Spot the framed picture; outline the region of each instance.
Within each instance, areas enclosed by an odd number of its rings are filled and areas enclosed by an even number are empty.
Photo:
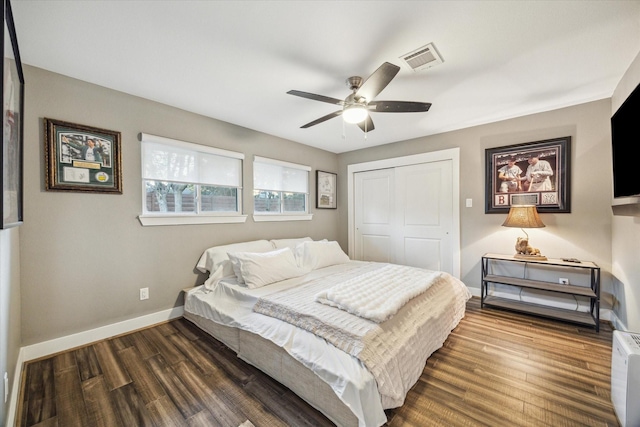
[[[2,80],[3,84],[2,91],[2,118],[3,124],[2,149],[0,153],[0,158],[2,169],[1,181],[3,194],[0,200],[0,211],[2,215],[1,229],[20,225],[23,220],[23,149],[24,93],[24,79],[11,8],[9,0],[3,0],[3,36],[2,40],[3,54]]]
[[[316,208],[321,209],[337,209],[336,189],[337,175],[338,174],[316,170],[316,177],[317,189],[316,193],[317,197],[316,204]]]
[[[485,150],[486,160],[486,180],[485,213],[507,213],[511,205],[521,204],[536,205],[538,212],[557,213],[570,213],[570,153],[571,137],[560,138],[489,149]]]
[[[45,135],[46,170],[45,177],[47,190],[56,191],[66,191],[112,193],[122,194],[121,155],[121,136],[119,132],[46,118],[44,119]]]

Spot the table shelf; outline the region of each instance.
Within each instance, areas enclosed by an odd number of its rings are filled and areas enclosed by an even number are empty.
[[[594,263],[586,261],[575,263],[552,259],[544,260],[525,260],[508,255],[494,254],[485,254],[482,259],[481,307],[491,307],[530,314],[585,325],[593,326],[599,333],[600,278],[600,268]],[[533,289],[556,293],[583,297],[589,300],[589,312],[566,309],[512,299],[489,295],[490,284],[497,284],[528,289]],[[503,274],[491,274],[492,264],[497,263],[522,263],[549,267],[561,272],[581,271],[587,270],[590,278],[589,283],[584,283],[583,286],[563,284],[521,277],[516,277]]]

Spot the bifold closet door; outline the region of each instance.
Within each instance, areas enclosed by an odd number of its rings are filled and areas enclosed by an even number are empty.
[[[440,161],[395,168],[396,191],[395,198],[395,226],[396,234],[395,263],[452,273],[453,267],[452,244],[453,210],[452,187],[452,172],[451,161]]]
[[[453,221],[452,164],[450,160],[444,160],[407,166],[356,173],[354,182],[355,210],[355,259],[367,261],[388,262],[436,270],[446,271],[452,273],[453,267],[452,229]]]
[[[355,200],[355,259],[364,261],[387,262],[395,262],[393,246],[394,225],[395,183],[394,177],[395,173],[393,168],[355,173],[355,188],[354,194]]]

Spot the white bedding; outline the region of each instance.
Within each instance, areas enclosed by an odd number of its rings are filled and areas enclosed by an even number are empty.
[[[232,279],[224,279],[210,291],[200,287],[188,292],[185,303],[185,311],[204,317],[222,325],[236,327],[260,335],[286,350],[294,358],[313,371],[333,389],[336,394],[357,416],[360,426],[379,426],[387,422],[383,409],[401,405],[404,398],[404,393],[400,400],[381,396],[376,381],[360,360],[335,347],[313,334],[281,320],[253,312],[253,308],[260,297],[273,294],[319,278],[349,271],[363,266],[369,263],[352,261],[346,263],[315,270],[301,277],[286,280],[256,289],[250,289],[237,283]],[[435,325],[434,331],[421,330],[419,336],[427,341],[425,350],[417,351],[399,341],[391,340],[386,347],[397,354],[400,369],[396,374],[401,376],[407,390],[414,384],[422,371],[426,357],[439,348],[464,313],[464,304],[470,295],[465,286],[458,281],[457,289],[443,291],[441,285],[425,292],[437,304],[424,315],[430,317]]]
[[[315,296],[315,301],[338,308],[360,317],[379,323],[386,321],[399,311],[409,300],[423,293],[433,284],[435,279],[441,276],[442,272],[406,267],[401,265],[387,264],[380,268],[341,282],[319,292]],[[372,280],[378,282],[379,286],[372,286]]]
[[[443,344],[453,325],[457,324],[464,314],[464,306],[469,294],[465,285],[445,272],[437,272],[400,265],[380,263],[367,263],[361,267],[345,272],[314,280],[308,280],[297,287],[259,298],[254,307],[254,311],[280,319],[320,336],[341,350],[359,359],[375,378],[384,408],[397,407],[403,404],[407,393],[421,375],[428,357]],[[414,294],[412,288],[423,289],[422,293],[407,301],[396,315],[381,324],[351,314],[344,310],[318,303],[314,296],[322,290],[336,287],[349,282],[368,284],[369,294],[375,293],[379,285],[384,286],[390,283],[404,284],[409,290],[409,295]],[[453,299],[457,303],[453,307],[448,303]]]
[[[299,285],[303,280],[333,274],[353,268],[361,263],[355,261],[347,264],[336,265],[313,271],[303,277],[291,279],[256,289],[250,289],[237,283],[234,279],[221,280],[214,290],[208,291],[202,286],[189,291],[185,299],[185,311],[195,314],[226,326],[236,327],[260,335],[286,350],[294,358],[313,371],[333,389],[336,394],[354,413],[358,419],[360,427],[384,425],[386,418],[375,380],[372,375],[357,358],[337,349],[323,339],[290,324],[252,311],[253,306],[261,296]]]

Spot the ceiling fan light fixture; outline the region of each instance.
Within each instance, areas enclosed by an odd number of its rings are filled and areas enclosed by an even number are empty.
[[[365,120],[368,116],[368,111],[365,105],[356,104],[349,106],[345,107],[342,116],[344,121],[348,123],[353,123],[351,124],[359,123]]]
[[[339,116],[343,116],[343,123],[356,124],[366,134],[375,129],[373,121],[369,115],[370,112],[385,113],[427,112],[432,103],[401,101],[381,101],[375,99],[379,94],[387,86],[400,70],[400,66],[385,62],[365,80],[357,76],[353,76],[347,79],[347,84],[352,91],[344,100],[296,90],[291,90],[286,93],[313,100],[341,106],[342,108],[304,125],[300,128],[308,128]]]

